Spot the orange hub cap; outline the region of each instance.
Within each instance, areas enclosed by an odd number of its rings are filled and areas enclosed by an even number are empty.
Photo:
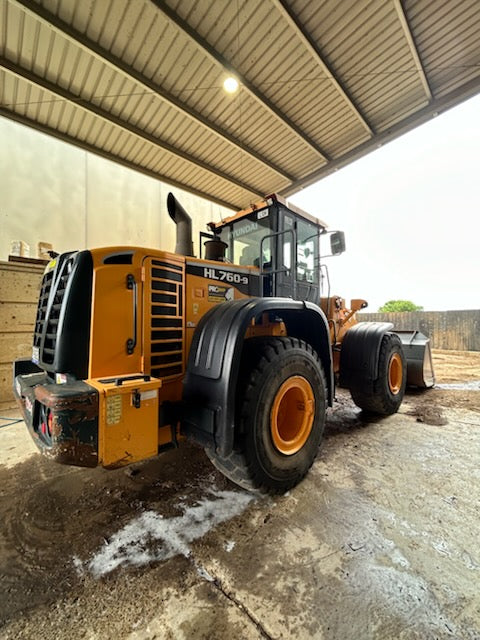
[[[402,359],[398,353],[394,353],[391,358],[389,364],[388,377],[388,381],[390,392],[394,395],[398,394],[402,386],[403,378],[403,372]]]
[[[271,434],[273,443],[278,451],[285,455],[293,455],[303,447],[311,432],[314,420],[315,406],[314,394],[310,383],[304,378],[300,376],[292,376],[283,383],[275,396],[270,416]]]

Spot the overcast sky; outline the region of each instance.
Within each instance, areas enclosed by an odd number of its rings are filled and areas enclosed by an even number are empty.
[[[347,250],[344,255],[327,260],[333,294],[347,298],[365,298],[369,303],[369,311],[377,311],[379,306],[392,299],[407,299],[429,310],[480,309],[480,95],[462,104],[291,197],[290,201],[325,220],[331,229],[345,230]]]

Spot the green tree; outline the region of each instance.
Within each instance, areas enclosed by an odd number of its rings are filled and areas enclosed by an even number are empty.
[[[416,305],[412,302],[407,300],[393,300],[386,302],[383,306],[379,308],[379,312],[397,312],[418,311],[422,311],[424,307]]]

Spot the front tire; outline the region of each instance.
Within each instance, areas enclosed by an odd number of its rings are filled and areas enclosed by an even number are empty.
[[[373,389],[366,391],[361,384],[356,388],[350,390],[354,403],[363,410],[380,415],[391,415],[397,412],[403,400],[406,384],[406,363],[400,338],[396,335],[391,333],[386,333],[383,337],[380,349],[378,365],[378,376],[373,385]]]
[[[242,364],[237,402],[238,406],[236,450],[225,458],[208,449],[207,454],[218,469],[235,482],[248,489],[257,489],[264,492],[281,493],[296,485],[306,474],[314,461],[324,428],[326,407],[326,384],[321,362],[311,346],[295,338],[255,338],[246,342]]]

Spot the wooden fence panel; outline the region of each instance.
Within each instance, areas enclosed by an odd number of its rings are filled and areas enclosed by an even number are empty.
[[[359,321],[383,321],[392,322],[395,328],[401,330],[419,330],[431,339],[431,347],[440,349],[464,351],[480,351],[480,310],[453,310],[455,311],[429,312],[418,311],[414,312],[380,313],[358,313],[357,317]]]

